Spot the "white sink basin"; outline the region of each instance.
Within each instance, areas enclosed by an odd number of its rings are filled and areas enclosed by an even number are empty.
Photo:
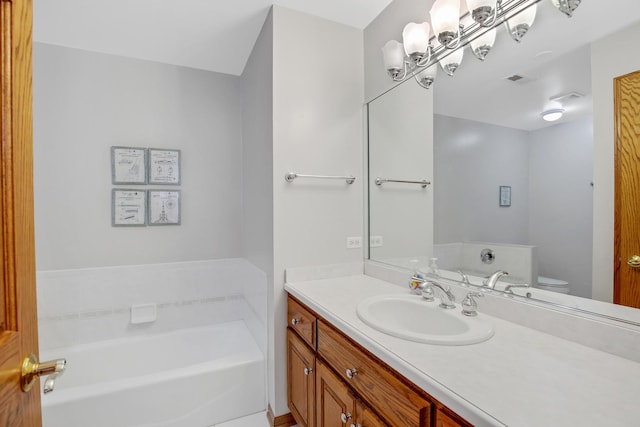
[[[493,327],[481,314],[477,317],[464,316],[459,305],[454,309],[445,309],[438,307],[439,302],[428,302],[418,295],[383,295],[367,298],[357,306],[358,317],[369,326],[390,335],[407,340],[431,344],[446,345],[464,345],[477,343],[485,341],[493,336]]]

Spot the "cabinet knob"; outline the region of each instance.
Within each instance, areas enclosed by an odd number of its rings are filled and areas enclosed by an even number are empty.
[[[291,323],[294,326],[298,325],[300,322],[300,320],[295,318],[292,318]]]
[[[349,379],[353,379],[358,373],[358,369],[356,368],[352,368],[354,369],[346,369],[346,375]]]
[[[352,414],[350,413],[342,413],[341,415],[341,419],[342,423],[346,424],[352,417]]]
[[[308,376],[309,375],[313,372],[313,369],[311,368],[304,368],[304,374]]]

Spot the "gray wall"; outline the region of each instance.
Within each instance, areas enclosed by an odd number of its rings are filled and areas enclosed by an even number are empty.
[[[571,294],[591,298],[592,277],[593,195],[592,179],[593,173],[593,125],[591,117],[564,124],[560,124],[529,133],[528,139],[529,149],[529,191],[530,203],[529,244],[538,246],[539,270],[540,275],[569,281]]]
[[[242,107],[242,124],[243,140],[242,169],[236,177],[242,181],[242,255],[269,275],[272,283],[273,269],[273,107],[273,25],[271,12],[266,20],[248,61],[241,79]]]
[[[275,327],[273,317],[274,282],[273,185],[273,16],[271,11],[267,17],[249,58],[241,79],[242,88],[243,164],[240,178],[242,179],[242,255],[265,273],[267,285],[265,297],[266,317],[264,336],[268,344],[265,352],[267,360],[267,394],[273,395],[276,372],[273,368],[275,355],[274,336]]]
[[[501,243],[528,244],[529,203],[528,196],[529,178],[527,133],[523,131],[440,115],[434,115],[434,177],[435,243],[448,243],[466,241],[475,241]],[[512,186],[511,207],[499,207],[499,186]]]
[[[591,297],[592,198],[593,135],[591,118],[584,119],[529,132],[435,114],[434,124],[435,140],[435,243],[474,241],[520,244],[537,246],[539,275],[569,281],[572,295]],[[512,207],[498,207],[498,189],[500,185],[512,185]]]
[[[240,90],[240,78],[174,66],[50,45],[35,43],[33,75],[34,93],[34,172],[36,255],[38,270],[47,270],[196,260],[235,257],[240,255],[241,204],[242,182],[238,172],[242,165]],[[182,150],[182,226],[132,228],[111,226],[111,180],[110,147],[115,145],[143,147],[174,148]]]

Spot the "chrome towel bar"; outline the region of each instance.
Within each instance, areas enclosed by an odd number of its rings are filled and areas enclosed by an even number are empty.
[[[347,184],[352,184],[356,178],[352,176],[341,176],[319,175],[299,174],[291,172],[288,172],[285,176],[285,180],[288,182],[293,182],[297,178],[304,178],[327,179],[339,179],[346,180]]]
[[[384,179],[384,178],[377,177],[375,180],[375,184],[379,186],[383,184],[388,182],[395,183],[418,184],[423,188],[425,188],[432,183],[426,180],[419,181],[401,180]]]

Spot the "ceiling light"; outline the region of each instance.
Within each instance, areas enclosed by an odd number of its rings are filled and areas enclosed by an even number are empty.
[[[560,108],[558,109],[553,109],[547,110],[541,113],[543,120],[550,122],[556,121],[560,119],[565,111],[565,110]]]

